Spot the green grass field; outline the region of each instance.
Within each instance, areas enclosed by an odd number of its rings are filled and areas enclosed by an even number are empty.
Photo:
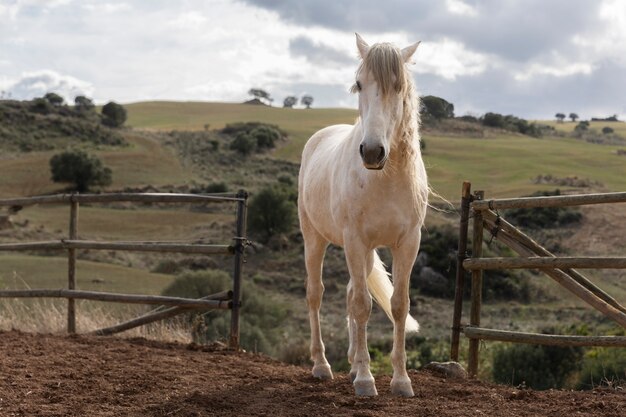
[[[472,181],[474,189],[484,189],[487,196],[496,197],[522,196],[547,187],[534,185],[531,180],[542,173],[560,177],[575,176],[601,182],[607,190],[616,191],[626,190],[626,166],[624,158],[616,155],[616,150],[620,147],[595,145],[568,138],[537,139],[524,136],[503,135],[495,138],[483,139],[424,135],[427,146],[424,156],[431,184],[435,190],[449,200],[458,201],[461,184],[464,180]],[[256,120],[277,125],[288,132],[291,140],[289,144],[275,151],[275,157],[299,162],[302,147],[310,135],[320,128],[337,123],[353,123],[357,114],[355,110],[341,109],[289,109],[239,104],[187,102],[146,102],[128,105],[129,124],[137,128],[158,129],[203,129],[205,123],[209,123],[211,129],[223,127],[227,123]],[[626,123],[611,123],[617,133],[622,132],[626,135]],[[573,129],[574,123],[553,123],[559,129]],[[593,127],[604,122],[593,122]]]
[[[169,275],[152,273],[138,269],[104,263],[77,260],[76,272],[77,288],[85,290],[95,290],[111,292],[152,294],[157,295],[174,279]],[[20,254],[0,254],[0,287],[12,289],[41,288],[67,288],[67,266],[68,262],[66,256],[36,256]]]
[[[156,140],[137,135],[128,134],[127,139],[131,146],[105,150],[89,150],[89,152],[101,158],[105,165],[111,168],[113,172],[113,183],[110,188],[137,187],[149,185],[153,186],[191,183],[196,179],[190,170],[182,166],[176,155],[170,150],[164,147]],[[49,193],[63,189],[63,185],[52,182],[49,164],[49,160],[57,151],[46,151],[5,155],[0,160],[0,169],[3,173],[3,179],[0,183],[0,197],[5,198],[16,196],[33,195]]]

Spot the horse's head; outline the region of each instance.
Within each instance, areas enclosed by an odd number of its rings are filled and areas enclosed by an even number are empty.
[[[369,46],[360,35],[356,34],[358,48],[362,61],[356,75],[356,81],[351,90],[359,94],[359,111],[361,120],[363,136],[359,146],[359,150],[364,166],[368,169],[380,170],[384,167],[391,149],[391,141],[403,114],[403,102],[407,89],[412,85],[404,65],[409,61],[420,42],[418,42],[403,49],[402,50],[388,43],[380,43]]]

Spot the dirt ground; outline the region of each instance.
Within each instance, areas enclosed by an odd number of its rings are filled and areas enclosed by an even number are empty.
[[[220,348],[157,342],[140,339],[126,339],[80,336],[36,335],[12,331],[0,333],[0,416],[325,416],[605,416],[626,416],[626,391],[606,388],[587,392],[523,390],[476,381],[453,381],[427,371],[411,371],[416,397],[408,399],[393,397],[389,390],[390,376],[377,377],[379,396],[375,398],[355,398],[347,374],[338,374],[333,381],[317,381],[310,376],[308,368],[287,365],[261,355],[228,351]]]

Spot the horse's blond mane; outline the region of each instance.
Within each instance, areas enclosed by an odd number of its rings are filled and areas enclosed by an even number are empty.
[[[394,139],[391,144],[392,150],[396,157],[390,156],[386,173],[392,175],[399,169],[407,169],[411,171],[415,169],[415,159],[421,157],[419,127],[420,123],[419,108],[420,101],[415,89],[411,74],[406,66],[400,50],[390,43],[377,43],[370,47],[367,54],[358,67],[357,74],[368,70],[378,84],[383,100],[391,94],[399,94],[402,98],[403,110],[397,128]],[[408,172],[418,180],[413,183],[412,195],[418,201],[426,200],[429,188],[425,178],[421,180],[415,172]],[[427,191],[425,196],[423,190]]]

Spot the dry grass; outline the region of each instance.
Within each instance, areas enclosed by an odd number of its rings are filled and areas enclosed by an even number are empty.
[[[67,310],[65,301],[48,299],[4,299],[0,308],[0,330],[7,331],[13,329],[31,333],[54,334],[61,334],[67,331]],[[105,304],[83,301],[77,301],[76,327],[78,333],[89,333],[98,329],[108,327],[133,318],[146,311],[146,308],[129,306],[111,308]],[[191,343],[191,332],[188,324],[181,320],[175,320],[162,321],[132,329],[118,335],[122,337],[142,337],[148,339],[174,342]]]

